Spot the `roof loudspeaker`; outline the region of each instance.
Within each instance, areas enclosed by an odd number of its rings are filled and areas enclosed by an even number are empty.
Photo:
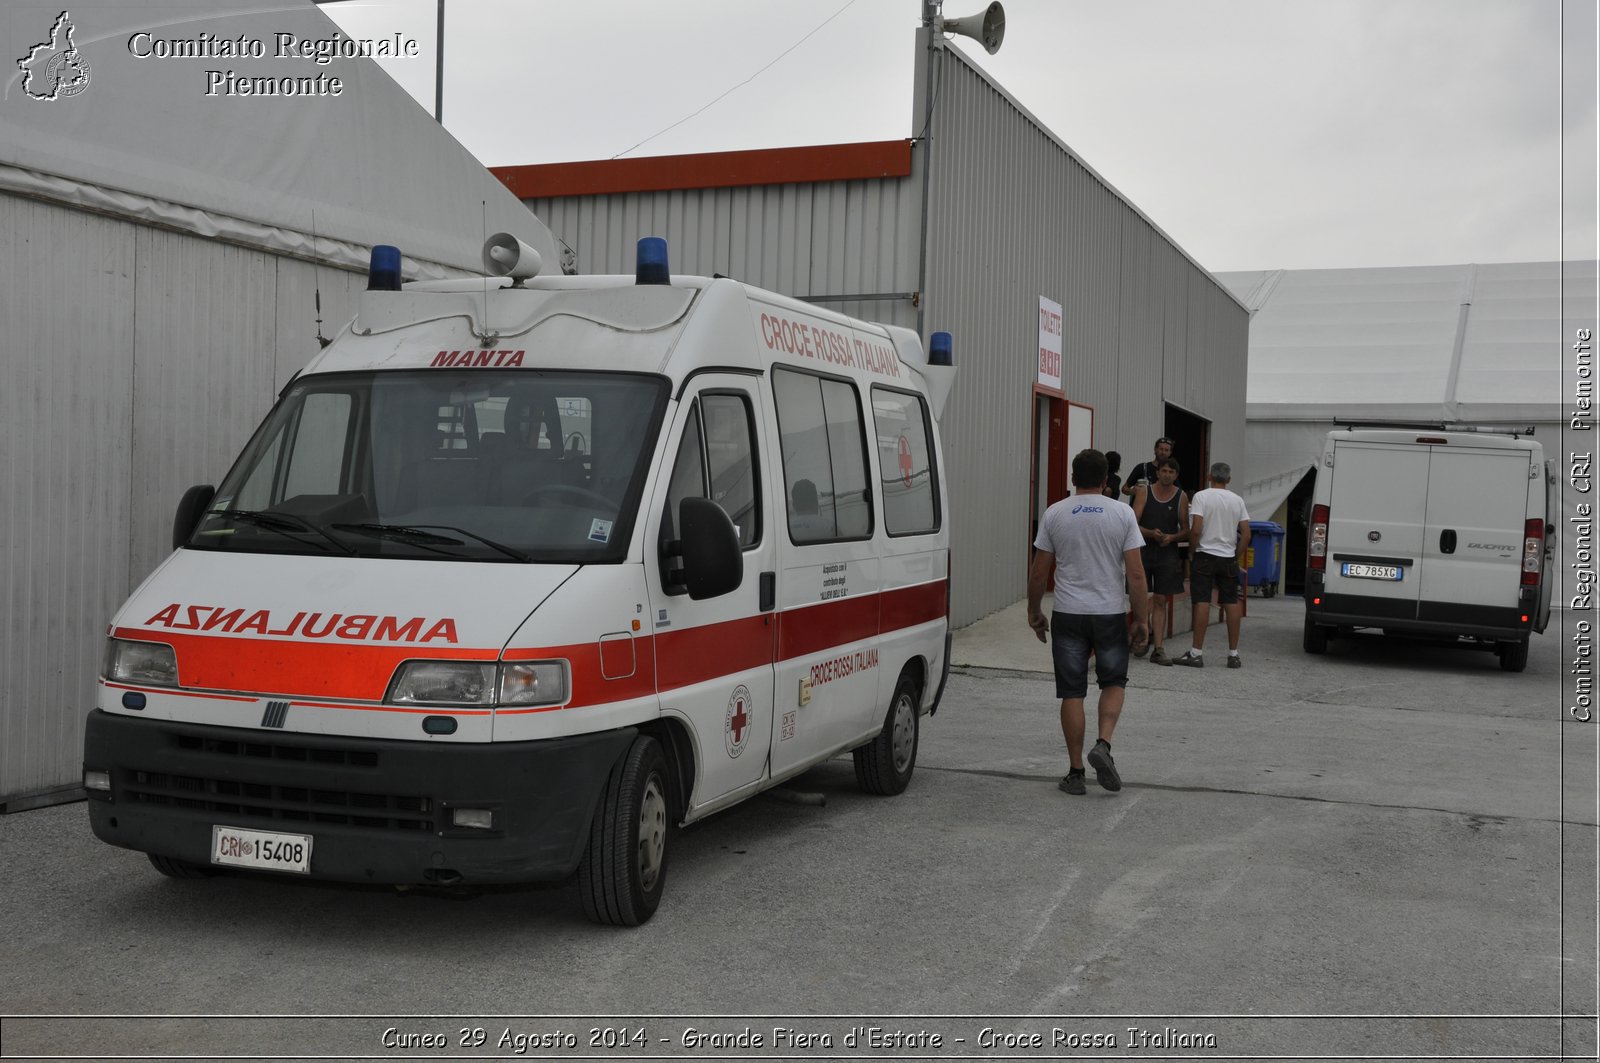
[[[531,278],[537,275],[542,265],[542,259],[538,251],[510,233],[496,233],[488,238],[483,248],[483,267],[490,276],[508,276],[516,280]]]
[[[1005,33],[1005,11],[999,0],[993,0],[983,13],[955,19],[941,20],[940,29],[942,33],[966,36],[978,40],[989,54],[995,54],[1001,46]]]

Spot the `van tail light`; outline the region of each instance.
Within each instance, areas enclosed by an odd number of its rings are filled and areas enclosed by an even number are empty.
[[[1540,580],[1544,534],[1544,520],[1535,518],[1526,521],[1521,580],[1522,586],[1537,586]]]
[[[1313,507],[1308,538],[1308,566],[1314,570],[1325,570],[1329,519],[1330,511],[1327,505],[1318,504]]]

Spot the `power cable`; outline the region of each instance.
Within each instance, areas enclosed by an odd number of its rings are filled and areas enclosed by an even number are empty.
[[[735,91],[752,81],[796,49],[855,4],[856,0],[850,0],[811,31],[750,76],[722,93],[697,110],[611,157],[617,159],[697,116]]]

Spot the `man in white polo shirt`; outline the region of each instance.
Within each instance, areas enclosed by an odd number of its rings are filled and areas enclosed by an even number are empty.
[[[1131,508],[1102,494],[1108,468],[1105,454],[1088,448],[1072,459],[1072,481],[1078,493],[1050,506],[1040,523],[1028,585],[1028,623],[1040,640],[1051,639],[1061,723],[1069,754],[1069,771],[1058,787],[1072,796],[1085,794],[1083,747],[1086,727],[1085,704],[1089,656],[1093,652],[1099,690],[1097,741],[1087,758],[1104,790],[1119,791],[1122,783],[1111,754],[1110,740],[1124,703],[1131,633],[1136,648],[1147,641],[1147,596],[1141,549],[1144,541]],[[1048,621],[1041,612],[1041,600],[1054,579],[1054,612]],[[1123,587],[1135,618],[1130,632]]]
[[[1226,488],[1232,477],[1228,463],[1216,462],[1210,468],[1211,487],[1196,493],[1190,502],[1189,510],[1191,521],[1190,541],[1196,551],[1192,559],[1190,584],[1193,629],[1192,648],[1170,663],[1180,666],[1204,667],[1203,646],[1209,618],[1210,600],[1214,589],[1225,616],[1229,645],[1227,668],[1241,668],[1242,664],[1238,651],[1242,611],[1239,581],[1239,561],[1251,540],[1249,514],[1243,499]]]

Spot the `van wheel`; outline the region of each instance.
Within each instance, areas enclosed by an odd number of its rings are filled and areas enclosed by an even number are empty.
[[[152,866],[164,876],[176,879],[189,880],[205,879],[217,875],[217,870],[208,865],[197,864],[151,853],[147,857]]]
[[[1502,643],[1497,646],[1497,655],[1499,659],[1501,669],[1508,672],[1519,673],[1525,670],[1529,651],[1529,643],[1526,639],[1512,643]]]
[[[636,927],[650,919],[659,904],[665,883],[670,820],[667,764],[659,744],[652,737],[640,735],[611,769],[591,824],[590,841],[577,869],[579,890],[586,916],[596,923]]]
[[[852,751],[858,784],[865,792],[880,795],[894,795],[903,792],[909,783],[914,769],[919,737],[919,688],[911,675],[903,675],[895,691],[882,730],[871,742]]]
[[[1306,653],[1319,655],[1326,653],[1328,642],[1328,632],[1326,628],[1313,622],[1309,616],[1305,620],[1303,636],[1303,648]]]

